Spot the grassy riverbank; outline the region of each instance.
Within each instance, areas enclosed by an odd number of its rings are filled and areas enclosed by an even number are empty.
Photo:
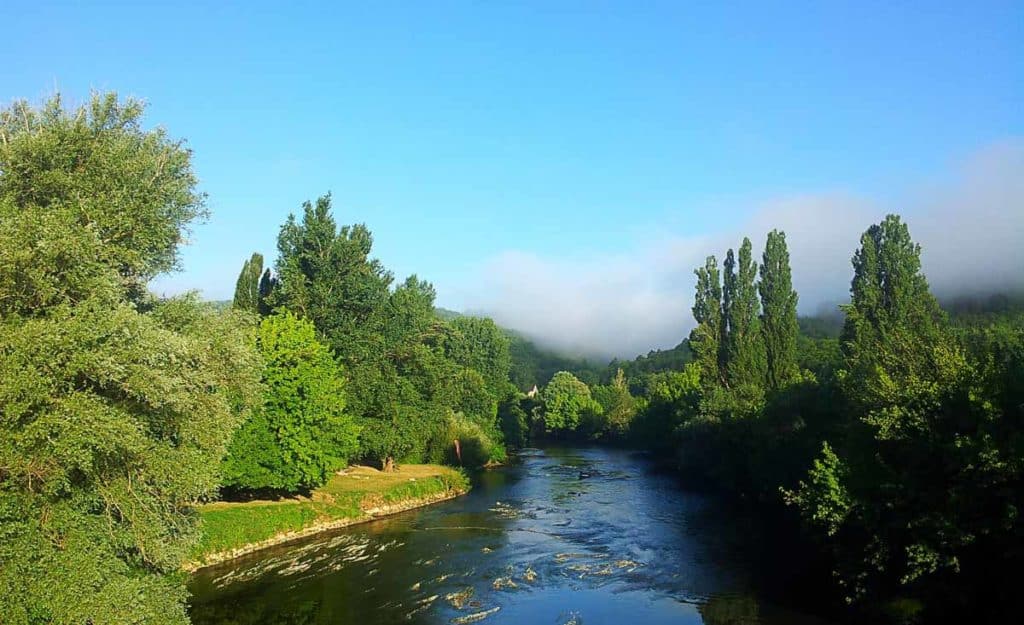
[[[351,467],[311,493],[309,497],[297,497],[277,500],[258,500],[241,503],[219,502],[204,505],[198,510],[202,520],[202,538],[185,569],[192,570],[299,537],[364,521],[454,497],[469,490],[469,480],[460,472],[444,466],[407,464],[393,472],[385,473],[369,467]]]

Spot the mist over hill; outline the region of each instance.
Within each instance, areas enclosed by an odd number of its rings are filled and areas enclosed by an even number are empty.
[[[944,299],[1024,290],[1024,142],[1020,139],[984,147],[933,180],[908,182],[905,192],[894,198],[873,198],[838,190],[781,197],[747,210],[737,207],[737,225],[733,230],[700,236],[679,237],[660,232],[629,247],[571,261],[537,253],[507,249],[488,260],[480,271],[474,291],[464,295],[466,308],[485,312],[499,323],[561,353],[607,358],[629,358],[653,348],[668,348],[678,343],[692,328],[693,269],[712,253],[721,261],[727,249],[738,247],[744,235],[750,237],[758,258],[767,232],[775,227],[786,232],[790,251],[794,285],[800,297],[799,308],[802,315],[818,316],[835,312],[837,304],[847,301],[851,272],[850,259],[864,230],[890,212],[900,213],[909,225],[913,238],[921,244],[923,269],[935,294]]]

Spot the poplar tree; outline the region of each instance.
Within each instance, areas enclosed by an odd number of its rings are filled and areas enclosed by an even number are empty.
[[[880,390],[904,387],[908,382],[932,379],[937,370],[938,348],[950,345],[952,341],[946,329],[945,317],[920,270],[920,246],[912,241],[906,224],[896,215],[889,215],[882,223],[871,226],[861,237],[861,245],[853,259],[854,275],[851,285],[851,303],[844,307],[846,318],[841,338],[841,345],[848,372],[846,388],[851,398],[863,409],[872,410],[886,403],[881,397]]]
[[[728,253],[725,267],[723,305],[723,367],[730,386],[748,385],[761,386],[764,378],[765,358],[763,339],[760,333],[759,306],[756,281],[757,265],[752,258],[752,247],[749,239],[745,237],[740,248],[737,261],[733,260],[732,249]]]
[[[258,253],[253,253],[250,259],[245,261],[236,283],[233,301],[233,308],[254,313],[259,313],[260,293],[260,281],[263,270],[263,256]]]
[[[257,310],[261,317],[270,315],[273,309],[270,303],[272,294],[277,284],[277,278],[273,276],[271,269],[267,267],[264,271],[259,281],[258,290],[258,299]]]
[[[735,351],[732,345],[731,327],[733,318],[733,306],[737,288],[736,284],[737,280],[735,269],[736,263],[734,251],[730,248],[727,252],[722,269],[722,279],[721,322],[719,332],[718,363],[721,379],[724,385],[728,386],[730,379],[730,370],[729,363]]]
[[[719,354],[722,331],[722,290],[719,271],[716,258],[712,255],[707,257],[704,267],[694,270],[697,277],[695,298],[692,310],[697,325],[690,334],[690,345],[695,355],[695,360],[699,364],[702,383],[705,387],[720,384]]]
[[[758,286],[762,304],[761,331],[765,348],[767,389],[774,390],[782,388],[797,377],[797,336],[798,332],[797,309],[798,296],[792,287],[791,271],[785,233],[774,229],[768,235],[760,272],[760,282]]]

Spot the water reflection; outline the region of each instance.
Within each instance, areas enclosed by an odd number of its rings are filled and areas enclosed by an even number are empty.
[[[715,522],[717,506],[702,496],[680,490],[671,478],[653,473],[646,459],[628,452],[602,449],[551,449],[524,451],[516,465],[482,475],[472,494],[458,500],[274,548],[197,573],[190,584],[194,595],[192,617],[197,625],[432,623],[620,623],[628,620],[647,623],[711,623],[716,624],[813,622],[759,602],[752,563],[737,542]]]

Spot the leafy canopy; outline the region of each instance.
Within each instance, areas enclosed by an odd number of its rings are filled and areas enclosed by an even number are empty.
[[[345,381],[328,348],[317,340],[313,325],[288,313],[267,316],[259,325],[257,345],[264,362],[262,378],[264,387],[262,407],[236,432],[224,465],[224,484],[243,489],[268,489],[292,492],[308,490],[324,484],[332,472],[345,464],[357,449],[358,428],[352,417],[345,412]]]

